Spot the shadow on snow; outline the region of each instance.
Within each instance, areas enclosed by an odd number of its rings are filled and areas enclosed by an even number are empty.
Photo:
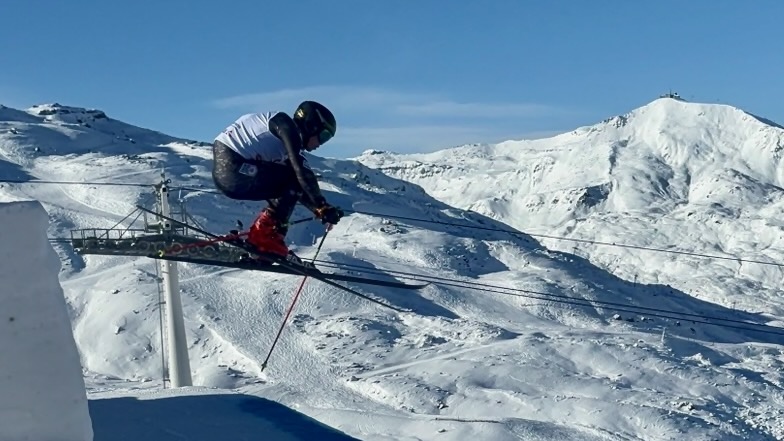
[[[131,397],[96,399],[89,400],[89,410],[92,421],[95,441],[158,441],[176,439],[186,439],[190,441],[245,440],[266,440],[293,441],[304,440],[347,441],[356,439],[320,423],[279,403],[255,396],[235,394],[208,394],[204,395],[184,395],[142,400]]]

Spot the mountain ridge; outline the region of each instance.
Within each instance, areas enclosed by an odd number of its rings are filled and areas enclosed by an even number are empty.
[[[784,129],[764,123],[747,113],[730,106],[697,104],[666,98],[662,98],[626,114],[606,119],[602,122],[549,138],[529,141],[509,141],[493,145],[465,146],[431,153],[398,155],[369,151],[356,159],[362,163],[408,181],[422,185],[433,195],[462,208],[476,210],[483,213],[516,211],[521,216],[527,212],[525,204],[539,205],[540,201],[527,201],[516,207],[506,202],[513,197],[535,199],[551,197],[565,200],[558,222],[568,221],[572,211],[577,218],[599,210],[619,212],[633,210],[662,209],[671,210],[687,204],[711,204],[715,186],[705,184],[717,180],[725,181],[735,195],[746,196],[745,203],[758,203],[762,199],[755,192],[758,186],[770,186],[771,191],[784,187],[784,167],[782,163],[784,148]],[[497,185],[475,185],[462,177],[480,171]],[[519,228],[525,224],[512,223]]]

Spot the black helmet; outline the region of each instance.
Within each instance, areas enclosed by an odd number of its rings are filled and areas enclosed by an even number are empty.
[[[298,107],[294,114],[293,118],[301,133],[303,141],[307,141],[312,136],[317,136],[319,140],[319,144],[323,144],[333,137],[336,132],[336,120],[331,111],[321,104],[313,101],[304,101]]]

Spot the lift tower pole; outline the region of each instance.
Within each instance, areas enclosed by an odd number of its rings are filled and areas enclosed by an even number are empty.
[[[162,275],[166,308],[168,349],[169,359],[169,376],[172,387],[192,386],[192,382],[187,345],[181,299],[179,290],[178,269],[177,262],[166,260],[161,260]],[[159,189],[159,200],[162,216],[171,217],[171,211],[168,198],[169,194],[168,181],[164,178]],[[164,218],[160,218],[161,231],[164,235],[172,233],[172,223]]]

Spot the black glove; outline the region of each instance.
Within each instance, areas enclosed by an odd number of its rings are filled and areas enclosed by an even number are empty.
[[[317,217],[321,220],[323,224],[337,224],[342,217],[344,216],[344,212],[340,209],[330,205],[326,204],[316,210]]]

